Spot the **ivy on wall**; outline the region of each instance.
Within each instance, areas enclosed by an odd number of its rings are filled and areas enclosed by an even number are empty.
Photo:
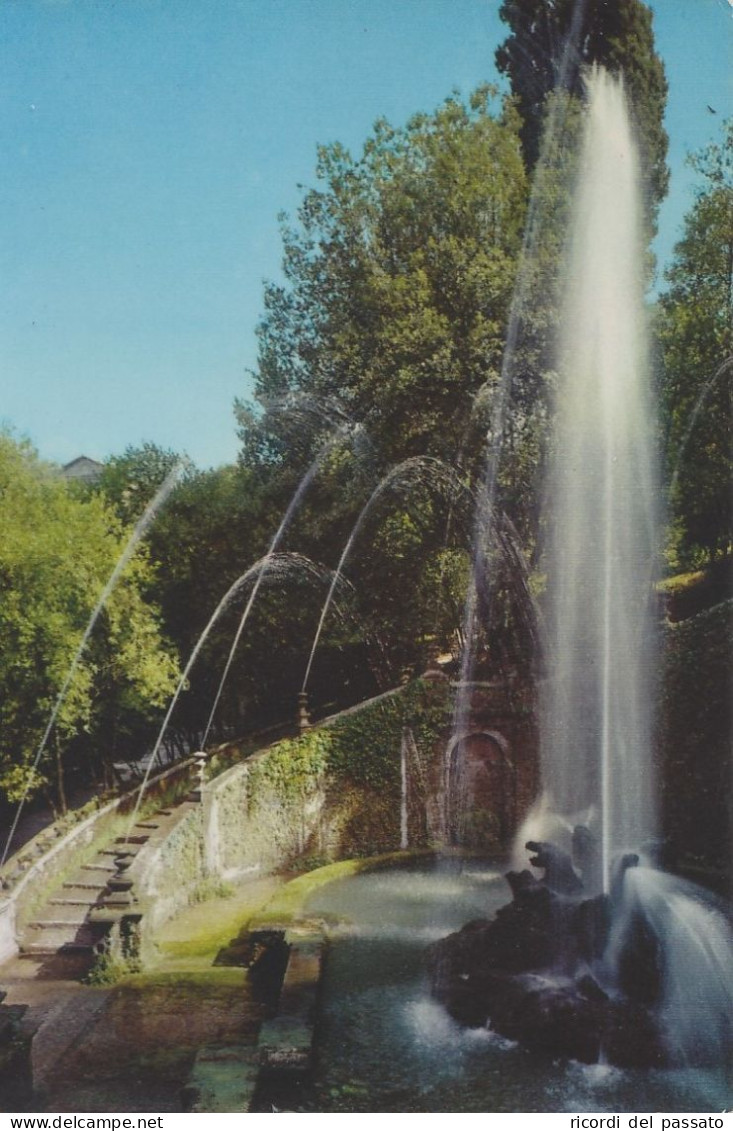
[[[384,697],[359,709],[344,713],[327,725],[309,730],[297,738],[284,740],[271,748],[266,755],[253,761],[250,768],[250,794],[254,799],[266,790],[275,792],[284,801],[292,801],[314,792],[327,778],[343,780],[344,784],[363,787],[398,797],[400,788],[400,752],[403,728],[410,726],[419,747],[429,750],[438,738],[450,718],[450,703],[447,683],[417,680],[398,692]]]
[[[315,730],[308,732],[296,739],[286,739],[270,748],[264,756],[251,761],[249,775],[250,794],[254,799],[266,790],[274,792],[285,802],[296,800],[307,795],[318,788],[328,764],[328,738],[324,732]]]

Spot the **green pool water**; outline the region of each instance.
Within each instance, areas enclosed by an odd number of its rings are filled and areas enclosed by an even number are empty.
[[[427,993],[423,956],[429,943],[474,918],[489,916],[510,897],[500,869],[480,860],[454,860],[428,865],[364,873],[333,883],[314,893],[305,910],[310,914],[326,915],[340,921],[327,953],[317,1034],[318,1068],[314,1093],[302,1098],[300,1110],[339,1112],[718,1112],[732,1105],[723,1074],[706,1071],[631,1071],[542,1059],[485,1030],[464,1030]]]

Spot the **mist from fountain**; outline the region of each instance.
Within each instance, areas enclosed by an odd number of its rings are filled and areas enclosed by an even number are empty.
[[[490,421],[486,437],[486,450],[483,473],[478,486],[471,557],[471,571],[466,598],[462,631],[463,643],[458,693],[455,700],[452,730],[454,736],[465,732],[470,712],[470,691],[476,660],[479,619],[479,591],[491,591],[491,557],[497,518],[497,494],[505,431],[519,350],[524,315],[530,303],[536,256],[546,220],[545,210],[551,164],[550,156],[565,126],[569,102],[557,95],[548,101],[549,110],[543,130],[539,157],[532,182],[522,245],[509,313],[500,374],[491,397]],[[570,25],[557,70],[556,87],[558,93],[567,89],[571,72],[577,64],[579,42],[586,14],[587,0],[574,0]],[[476,395],[479,400],[487,396],[483,386]]]
[[[640,915],[651,935],[659,963],[660,991],[657,1007],[670,1058],[676,1065],[687,1066],[725,1064],[733,1050],[733,1000],[731,931],[728,907],[714,895],[679,877],[648,867],[634,867],[626,871],[619,905],[605,959],[612,978],[618,967],[626,944]]]

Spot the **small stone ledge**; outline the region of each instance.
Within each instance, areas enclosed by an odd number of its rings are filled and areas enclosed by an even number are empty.
[[[196,1113],[243,1113],[249,1111],[259,1072],[259,1063],[255,1048],[243,1046],[224,1046],[220,1047],[205,1047],[198,1052],[189,1081],[183,1089],[181,1097],[184,1110]]]
[[[190,1078],[181,1094],[184,1110],[200,1113],[211,1112],[246,1112],[252,1110],[254,1095],[264,1090],[277,1093],[295,1081],[307,1080],[314,1068],[314,1033],[317,996],[321,974],[324,939],[322,932],[309,925],[284,928],[284,941],[289,949],[276,1014],[262,1023],[256,1046],[209,1046],[199,1049]]]
[[[258,1045],[261,1065],[269,1074],[283,1072],[300,1075],[309,1073],[313,1067],[313,1041],[316,1000],[322,965],[323,936],[310,928],[301,930],[294,926],[286,932],[285,941],[290,950],[276,1016],[264,1022],[261,1028]]]

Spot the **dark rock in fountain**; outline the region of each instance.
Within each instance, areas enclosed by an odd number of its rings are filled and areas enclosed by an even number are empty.
[[[583,890],[583,884],[573,869],[572,861],[569,855],[547,842],[527,841],[526,848],[535,855],[530,858],[530,862],[533,866],[544,870],[545,874],[542,882],[552,891],[569,895],[573,895]]]
[[[589,965],[605,951],[611,924],[611,900],[605,895],[583,900],[583,886],[568,856],[546,842],[528,842],[533,865],[546,869],[542,880],[537,880],[528,870],[506,874],[514,898],[490,920],[476,920],[431,947],[427,955],[433,994],[459,1023],[472,1027],[485,1026],[535,1051],[595,1064],[602,1053],[609,1063],[624,1067],[662,1065],[665,1059],[660,1033],[651,1007],[657,999],[660,982],[657,955],[649,931],[641,921],[627,935],[621,957],[619,994],[609,995],[589,972]],[[636,860],[630,856],[622,861],[615,883]]]
[[[572,860],[582,876],[583,886],[587,892],[600,890],[602,886],[602,869],[598,842],[596,837],[586,825],[578,825],[573,829],[572,838]]]
[[[575,907],[573,914],[572,930],[579,957],[589,963],[601,958],[608,940],[611,923],[611,902],[607,896],[601,895],[594,898],[582,900]]]

